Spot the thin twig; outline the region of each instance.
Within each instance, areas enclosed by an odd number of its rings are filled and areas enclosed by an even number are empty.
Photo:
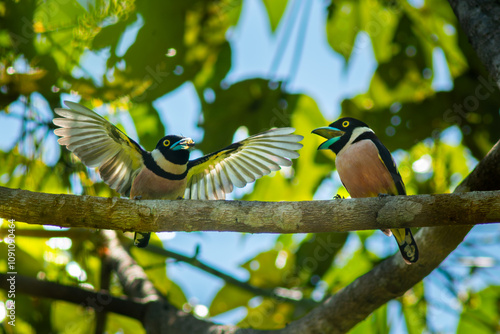
[[[132,318],[140,320],[146,306],[141,300],[134,300],[130,298],[116,297],[111,295],[106,291],[97,292],[84,289],[80,287],[63,285],[58,283],[48,281],[44,281],[17,274],[15,277],[16,292],[27,294],[33,296],[65,301],[80,305],[85,308],[90,307],[94,308],[97,312],[107,311],[128,316]],[[6,280],[12,276],[1,272],[0,275],[0,289],[8,290],[10,282]]]
[[[217,269],[210,265],[199,260],[196,256],[191,257],[153,245],[149,245],[145,250],[155,254],[174,259],[177,261],[183,262],[202,270],[225,281],[226,283],[231,284],[256,295],[273,298],[280,302],[287,302],[309,308],[315,307],[319,303],[311,299],[298,299],[291,297],[294,294],[290,290],[285,288],[267,289],[256,287],[247,282],[239,280]],[[89,230],[85,229],[74,229],[58,231],[50,230],[36,230],[16,229],[16,236],[49,238],[56,237],[81,238],[87,239],[91,236],[98,236]],[[0,237],[5,236],[9,234],[8,229],[0,228]],[[132,240],[127,239],[128,246],[132,246]],[[147,270],[152,268],[151,266],[143,269]]]
[[[227,283],[248,291],[258,296],[262,296],[274,298],[281,302],[287,302],[309,308],[315,307],[319,303],[311,299],[297,299],[287,296],[286,296],[289,289],[282,288],[276,289],[266,289],[253,286],[247,282],[241,281],[201,261],[196,257],[191,257],[159,247],[151,245],[146,249],[155,254],[175,259],[178,261],[184,262],[222,279]]]

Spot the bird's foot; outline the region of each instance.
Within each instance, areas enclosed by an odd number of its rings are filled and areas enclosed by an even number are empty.
[[[379,193],[378,196],[380,198],[384,198],[392,195],[385,193]]]
[[[339,194],[337,194],[332,198],[335,199],[346,199],[344,197]]]
[[[137,200],[141,200],[142,198],[142,196],[136,196],[132,199]]]

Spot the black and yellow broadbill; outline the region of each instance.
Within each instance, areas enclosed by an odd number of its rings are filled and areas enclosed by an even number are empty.
[[[154,150],[149,152],[105,119],[88,108],[76,103],[65,101],[69,109],[55,109],[56,114],[63,118],[54,118],[53,123],[60,127],[53,132],[59,136],[58,143],[69,148],[87,167],[96,167],[105,183],[122,195],[135,199],[222,199],[236,187],[243,187],[247,184],[284,166],[292,166],[292,160],[300,156],[297,152],[303,145],[297,142],[302,140],[303,136],[293,134],[294,128],[276,128],[249,137],[241,141],[232,144],[218,151],[193,160],[189,160],[190,151],[195,145],[193,139],[174,135],[168,135],[159,140]],[[146,247],[151,233],[135,232],[135,244],[139,247]]]
[[[317,149],[331,149],[336,155],[335,164],[341,180],[344,186],[352,198],[367,197],[373,197],[385,194],[390,195],[406,195],[405,186],[392,156],[389,151],[382,143],[371,129],[363,122],[353,118],[346,117],[338,120],[326,127],[318,128],[311,132],[328,139]],[[397,241],[399,248],[405,262],[409,264],[416,262],[419,257],[418,247],[409,228],[402,229],[384,230],[384,233],[390,236],[392,231]]]

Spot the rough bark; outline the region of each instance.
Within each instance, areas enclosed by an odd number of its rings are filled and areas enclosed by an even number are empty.
[[[54,225],[64,227],[84,227],[130,231],[229,231],[259,233],[297,233],[338,232],[405,227],[454,226],[496,222],[500,221],[500,192],[474,192],[463,194],[451,194],[404,196],[377,198],[344,199],[325,201],[282,202],[232,201],[197,201],[193,200],[173,201],[146,200],[140,201],[126,199],[37,193],[0,187],[0,217],[33,224]]]
[[[498,27],[500,27],[500,6],[497,0],[448,0],[463,30],[467,36],[471,44],[492,78],[496,81],[498,87],[500,83],[500,34],[498,34]]]

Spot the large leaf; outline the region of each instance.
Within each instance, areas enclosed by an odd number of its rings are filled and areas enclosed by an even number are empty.
[[[85,308],[84,305],[77,305],[63,301],[55,301],[51,303],[52,309],[52,323],[56,331],[62,333],[69,333],[82,334],[92,332],[95,326],[95,311],[90,308]],[[81,304],[85,304],[83,300]]]
[[[374,263],[370,260],[366,253],[361,250],[357,250],[345,263],[345,264],[339,267],[335,266],[324,276],[323,280],[327,283],[330,288],[330,292],[334,293],[338,291],[354,281],[358,277],[364,274],[373,268]]]
[[[373,49],[375,58],[380,63],[387,62],[393,55],[396,49],[391,45],[395,34],[397,33],[397,28],[401,15],[401,11],[396,2],[384,1],[364,0],[360,6],[361,18],[361,28],[369,35]],[[360,48],[368,46],[361,44]]]
[[[347,62],[354,48],[356,37],[360,29],[360,17],[359,13],[360,5],[360,1],[352,1],[347,0],[343,1],[334,1],[329,8],[326,29],[328,42],[333,49],[344,57]]]
[[[465,309],[460,318],[457,330],[457,334],[462,334],[474,332],[480,334],[485,333],[493,333],[498,331],[498,324],[500,320],[500,286],[491,286],[479,292],[471,294],[467,302]]]
[[[425,299],[424,292],[424,282],[419,282],[410,290],[403,295],[400,299],[402,307],[403,315],[404,313],[407,329],[409,334],[415,334],[422,333],[428,330],[427,325],[427,303]]]
[[[388,308],[386,303],[374,312],[365,320],[359,323],[354,327],[350,333],[357,334],[371,334],[369,333],[378,334],[387,334],[391,332],[388,323]]]
[[[459,76],[467,69],[468,65],[463,53],[458,44],[458,33],[455,31],[459,28],[457,24],[457,19],[447,1],[437,0],[425,1],[424,7],[418,9],[408,4],[402,3],[403,10],[410,18],[417,36],[424,43],[429,45],[429,49],[436,47],[441,48],[444,52],[450,71],[452,78]]]
[[[269,88],[270,83],[266,80],[260,79],[249,79],[235,84],[229,87],[220,87],[213,89],[215,96],[215,100],[211,103],[203,102],[203,109],[204,121],[202,125],[205,131],[205,140],[198,147],[202,150],[207,153],[218,150],[230,144],[235,131],[241,126],[247,127],[251,135],[268,129],[274,127],[290,126],[290,114],[287,107],[290,103],[290,97],[279,89],[273,89]]]
[[[16,249],[15,247],[15,261],[14,265],[16,268],[8,270],[7,265],[7,254],[8,252],[7,243],[0,243],[0,250],[1,254],[6,254],[1,258],[4,259],[0,263],[4,272],[11,271],[15,271],[22,275],[30,277],[37,277],[38,272],[43,271],[43,258],[45,245],[45,241],[37,238],[27,238],[19,236],[15,238]],[[21,224],[16,224],[16,229],[18,229]],[[7,225],[3,225],[4,229]],[[30,244],[31,242],[31,246],[27,247]]]
[[[215,316],[241,306],[247,306],[249,300],[256,296],[248,291],[236,286],[229,284],[225,284],[217,293],[213,299],[209,309],[210,316]]]
[[[311,286],[315,286],[323,276],[330,268],[337,254],[342,248],[344,245],[348,235],[347,233],[316,233],[314,234],[310,234],[301,244],[296,253],[296,272],[302,283]]]
[[[269,298],[263,298],[262,302],[257,307],[249,307],[247,317],[237,324],[243,328],[268,329],[276,329],[285,327],[291,320],[294,307],[287,303],[278,302],[277,300]]]
[[[106,324],[106,331],[110,333],[138,334],[142,334],[146,332],[141,322],[138,320],[112,313],[107,315]]]
[[[241,266],[250,272],[250,278],[247,283],[255,286],[264,288],[283,287],[289,287],[294,280],[290,279],[293,266],[294,266],[293,255],[285,250],[278,251],[273,249],[259,254],[242,265]]]
[[[286,0],[263,0],[263,2],[267,11],[270,25],[273,32],[275,31],[279,23],[286,8],[288,1]]]
[[[159,139],[161,139],[165,134],[165,129],[161,121],[158,113],[151,104],[134,104],[130,112],[135,124],[140,143],[146,150],[150,151],[154,149]]]

